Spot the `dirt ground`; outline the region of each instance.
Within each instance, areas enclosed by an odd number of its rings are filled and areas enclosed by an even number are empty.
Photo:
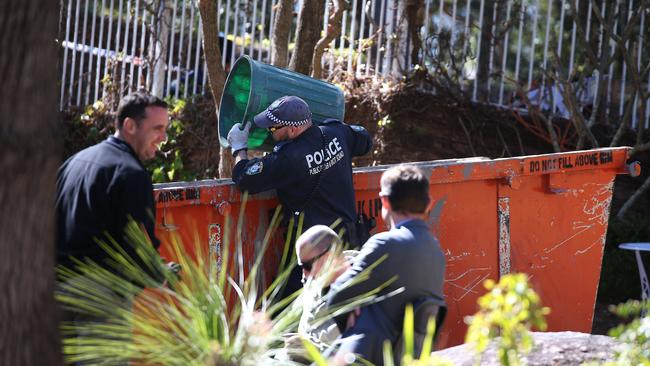
[[[536,332],[532,333],[534,345],[533,350],[523,358],[526,365],[533,366],[568,366],[581,365],[586,362],[594,361],[600,363],[613,359],[615,347],[617,343],[614,339],[600,335],[592,335],[574,332]],[[455,366],[472,366],[476,364],[476,354],[470,345],[466,344],[434,352],[434,355],[452,360]],[[480,361],[481,366],[497,366],[502,364],[497,360],[496,342],[492,341]]]

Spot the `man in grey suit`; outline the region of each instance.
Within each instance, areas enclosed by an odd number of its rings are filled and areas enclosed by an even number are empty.
[[[379,288],[378,296],[389,295],[385,300],[361,307],[358,311],[335,318],[341,332],[340,347],[334,356],[333,363],[340,364],[358,363],[357,355],[377,365],[383,364],[383,342],[388,339],[394,347],[401,334],[406,305],[428,296],[443,300],[443,290],[445,258],[437,240],[430,232],[426,220],[430,201],[428,179],[419,168],[413,165],[401,165],[389,169],[381,176],[381,190],[379,194],[382,204],[382,217],[391,230],[374,235],[362,247],[351,267],[332,284],[327,299],[329,308],[349,303],[352,299]],[[366,280],[356,281],[360,273],[376,263]]]

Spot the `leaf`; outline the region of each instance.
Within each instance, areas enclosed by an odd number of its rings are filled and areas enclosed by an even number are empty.
[[[313,344],[308,340],[301,337],[302,342],[309,357],[317,366],[327,366],[328,364],[326,360],[323,356]]]

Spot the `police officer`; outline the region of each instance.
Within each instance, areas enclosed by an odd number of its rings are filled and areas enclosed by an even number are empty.
[[[344,240],[355,246],[361,245],[357,239],[354,226],[356,220],[351,158],[366,154],[372,147],[372,139],[367,131],[361,126],[349,125],[337,120],[331,119],[325,120],[319,127],[312,123],[311,112],[306,102],[297,96],[284,96],[275,101],[265,110],[253,118],[256,127],[267,129],[277,143],[271,153],[261,158],[248,159],[247,146],[250,122],[244,126],[240,123],[235,124],[229,132],[228,137],[236,163],[233,169],[233,180],[241,190],[255,193],[275,189],[284,209],[285,224],[293,216],[304,213],[303,231],[314,225],[320,224],[329,226],[340,218],[342,223],[334,230],[345,228]],[[297,288],[301,287],[298,278]]]

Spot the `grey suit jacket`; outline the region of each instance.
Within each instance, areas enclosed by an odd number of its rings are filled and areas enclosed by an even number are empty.
[[[354,342],[348,350],[359,354],[375,364],[382,364],[382,344],[386,339],[394,343],[401,334],[405,308],[408,303],[412,303],[425,296],[432,296],[443,299],[443,290],[445,258],[437,239],[432,235],[425,221],[414,219],[399,224],[391,230],[374,235],[362,247],[352,266],[332,284],[327,300],[329,307],[337,306],[380,286],[395,277],[395,280],[379,292],[380,297],[403,287],[403,291],[380,302],[363,307],[354,327],[345,331],[346,314],[335,319],[342,332],[342,338],[354,335],[364,335],[363,340]],[[381,259],[386,254],[386,258],[373,268],[368,279],[352,286],[347,286],[348,282],[369,266]]]

